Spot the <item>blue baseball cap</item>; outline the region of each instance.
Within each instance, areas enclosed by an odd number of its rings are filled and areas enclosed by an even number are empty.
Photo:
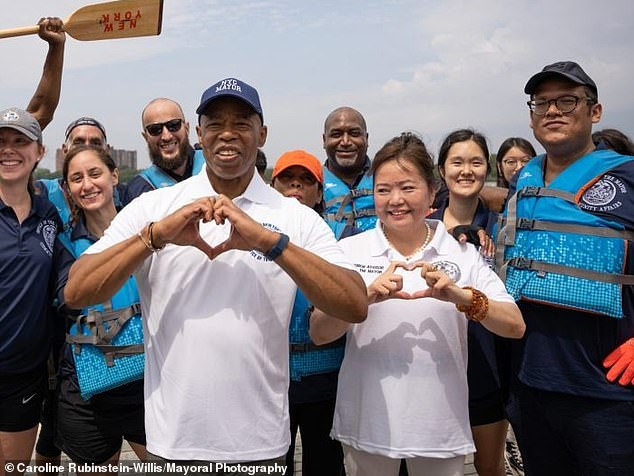
[[[200,104],[196,110],[197,115],[202,115],[205,110],[212,101],[224,96],[231,96],[241,100],[250,106],[260,117],[263,124],[263,114],[258,93],[256,89],[241,80],[234,78],[226,78],[216,83],[207,89],[202,95]]]

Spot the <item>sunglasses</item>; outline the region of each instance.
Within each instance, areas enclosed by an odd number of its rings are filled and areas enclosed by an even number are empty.
[[[183,123],[183,119],[173,119],[166,122],[160,123],[155,123],[145,126],[145,129],[149,135],[153,136],[157,136],[161,134],[165,126],[169,132],[173,133],[179,131],[181,128]]]

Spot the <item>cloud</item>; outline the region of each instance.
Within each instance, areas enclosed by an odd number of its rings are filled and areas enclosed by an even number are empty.
[[[140,136],[140,111],[149,100],[162,95],[179,101],[192,125],[191,136],[194,141],[195,108],[203,90],[222,77],[237,76],[255,85],[260,93],[270,133],[265,149],[271,163],[286,150],[302,148],[322,157],[321,139],[324,118],[335,107],[348,104],[364,113],[369,127],[371,155],[389,138],[409,129],[421,133],[432,151],[437,149],[443,137],[455,128],[473,126],[488,135],[492,151],[509,134],[532,138],[523,86],[528,78],[546,64],[562,59],[576,59],[597,82],[605,113],[599,127],[617,127],[634,136],[634,109],[630,85],[634,72],[633,53],[634,7],[630,0],[612,0],[599,4],[589,0],[480,0],[367,0],[304,2],[285,0],[181,0],[164,2],[163,30],[160,36],[96,42],[67,41],[62,96],[55,120],[44,133],[51,149],[60,144],[65,124],[82,114],[94,115],[105,123],[112,146],[138,150],[140,164],[147,165],[145,145]],[[0,103],[4,107],[27,104],[40,77],[46,46],[35,36],[0,40],[0,57],[3,63]],[[65,16],[85,4],[85,0],[31,0],[0,16],[0,29],[32,24],[43,14]]]

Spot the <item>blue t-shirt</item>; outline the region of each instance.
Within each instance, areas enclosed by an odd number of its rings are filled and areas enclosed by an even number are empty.
[[[12,208],[0,201],[0,375],[11,375],[29,372],[45,364],[50,348],[53,326],[50,308],[56,298],[59,306],[63,301],[63,290],[73,258],[58,239],[57,234],[61,227],[61,221],[53,204],[44,198],[32,194],[32,208],[26,219],[20,224]]]
[[[618,319],[521,300],[518,303],[527,326],[524,338],[519,341],[513,341],[514,366],[520,380],[528,386],[545,390],[595,398],[634,401],[634,386],[625,387],[607,381],[602,362],[607,355],[634,335],[634,290],[632,286],[623,286],[622,291],[624,318]],[[621,165],[606,173],[581,195],[578,204],[581,209],[597,216],[623,224],[627,230],[634,230],[634,160]],[[634,274],[634,250],[632,242],[628,242],[625,274]],[[509,196],[515,192],[517,176],[512,180]]]

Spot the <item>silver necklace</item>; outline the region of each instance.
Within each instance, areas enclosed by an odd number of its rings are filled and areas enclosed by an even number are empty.
[[[431,240],[431,229],[426,220],[425,222],[426,236],[424,241],[422,245],[418,248],[411,254],[408,256],[404,256],[405,260],[408,261],[413,257],[420,253],[429,243]],[[381,228],[387,242],[390,247],[394,250],[398,251],[390,241],[386,234],[385,229],[383,223],[381,223]]]

